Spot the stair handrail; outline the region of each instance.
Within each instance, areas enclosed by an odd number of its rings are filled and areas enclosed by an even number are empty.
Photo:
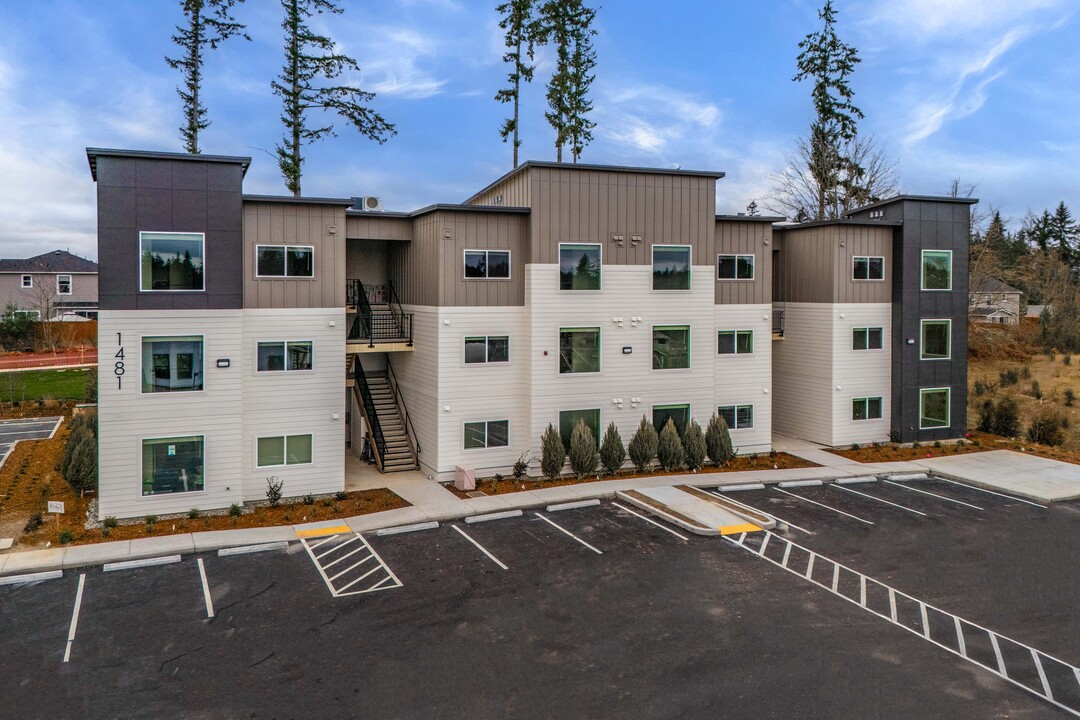
[[[406,427],[416,452],[417,456],[422,452],[420,444],[413,425],[406,405],[398,387],[398,382],[389,359],[387,357],[388,383],[397,405],[404,419]]]
[[[409,346],[413,346],[412,323],[412,314],[406,314],[403,310],[402,306],[392,282],[388,282],[387,286],[388,290],[388,303],[392,313],[394,313],[403,337],[407,337]]]
[[[359,395],[367,423],[375,445],[378,469],[383,472],[383,461],[386,451],[386,441],[380,424],[367,380],[359,356],[355,356],[353,361],[354,389]]]

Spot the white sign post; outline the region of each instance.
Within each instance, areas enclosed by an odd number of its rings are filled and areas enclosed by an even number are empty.
[[[60,524],[60,515],[64,514],[65,510],[65,505],[63,501],[47,501],[48,508],[47,509],[49,513],[54,513],[57,530],[59,530]]]

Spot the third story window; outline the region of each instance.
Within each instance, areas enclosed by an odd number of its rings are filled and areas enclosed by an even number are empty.
[[[884,280],[884,258],[873,256],[855,256],[853,259],[853,274],[852,276],[854,280]]]
[[[493,250],[465,250],[465,257],[464,278],[469,279],[510,279],[510,252]]]
[[[263,467],[308,464],[312,463],[312,434],[301,434],[297,435],[261,437],[257,439],[257,467]]]
[[[257,276],[264,277],[301,277],[310,278],[314,276],[314,246],[278,246],[260,245],[256,247],[257,261]]]
[[[718,407],[718,415],[724,419],[730,429],[750,429],[754,427],[754,405],[734,405],[732,406],[722,406]]]
[[[753,353],[753,330],[741,330],[739,331],[718,331],[718,354],[748,354]]]
[[[691,248],[687,246],[672,246],[654,245],[652,249],[653,275],[653,290],[690,290],[691,274]]]
[[[950,350],[951,342],[951,320],[921,320],[921,353],[920,358],[924,360],[943,359],[948,359],[952,356]]]
[[[653,362],[652,366],[654,370],[683,369],[690,367],[690,326],[654,326],[653,331]]]
[[[559,370],[560,374],[600,372],[601,367],[600,354],[600,328],[564,328],[560,330],[559,349]]]
[[[478,336],[474,337],[465,337],[464,354],[466,364],[501,363],[509,362],[509,340],[507,336]]]
[[[492,421],[468,422],[464,424],[464,450],[500,447],[507,447],[509,443],[509,420],[504,420]]]
[[[952,252],[947,250],[922,250],[922,290],[952,290]]]
[[[292,371],[302,371],[311,370],[313,366],[313,341],[271,341],[269,342],[259,342],[257,346],[257,372]]]
[[[852,335],[852,350],[865,350],[882,349],[883,345],[883,329],[879,327],[871,327],[867,328],[853,328]]]
[[[601,290],[601,246],[597,244],[578,244],[562,243],[559,247],[560,290]]]
[[[140,237],[141,271],[141,291],[204,291],[204,251],[205,239],[203,233],[163,233],[141,232]]]
[[[852,402],[852,420],[857,421],[872,419],[880,419],[882,416],[882,397],[870,397],[868,398],[854,398]]]
[[[203,390],[203,338],[198,336],[187,336],[183,337],[144,337],[142,341],[142,393],[153,393]]]
[[[718,280],[754,280],[755,255],[718,255]]]

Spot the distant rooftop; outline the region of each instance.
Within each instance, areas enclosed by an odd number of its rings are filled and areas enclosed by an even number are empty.
[[[97,263],[63,250],[55,250],[34,257],[23,259],[0,259],[0,272],[7,273],[98,273]]]
[[[852,210],[848,215],[903,201],[932,202],[951,203],[974,204],[979,202],[979,198],[905,194],[901,194],[865,205]]]

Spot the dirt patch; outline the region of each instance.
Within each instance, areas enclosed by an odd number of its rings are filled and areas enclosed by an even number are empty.
[[[670,472],[661,471],[640,473],[630,469],[613,475],[601,475],[578,480],[573,477],[564,477],[558,480],[550,480],[539,478],[530,478],[519,480],[512,478],[477,478],[477,489],[489,495],[493,495],[610,480],[622,480],[649,477],[674,476],[688,474],[686,470]],[[815,463],[784,453],[764,453],[766,454],[738,456],[722,467],[708,466],[699,470],[697,474],[818,467]],[[451,483],[445,487],[461,499],[468,499],[467,492],[457,490]]]
[[[1080,453],[1062,447],[1050,447],[1015,439],[1005,438],[972,430],[964,444],[944,444],[940,447],[924,444],[917,448],[887,444],[863,447],[857,450],[835,448],[826,450],[834,454],[863,463],[869,463],[903,461],[942,457],[995,450],[1009,450],[1026,453],[1074,464],[1080,464]]]
[[[0,420],[63,416],[68,420],[71,416],[76,401],[39,400],[16,403],[0,403]]]
[[[45,514],[47,500],[61,500],[69,503],[78,499],[77,494],[61,476],[58,469],[68,435],[73,403],[46,402],[39,405],[35,403],[24,403],[16,408],[6,408],[0,415],[0,419],[10,419],[55,416],[63,416],[64,420],[53,438],[40,440],[28,440],[17,442],[0,471],[0,537],[19,538],[29,519],[36,514]]]

